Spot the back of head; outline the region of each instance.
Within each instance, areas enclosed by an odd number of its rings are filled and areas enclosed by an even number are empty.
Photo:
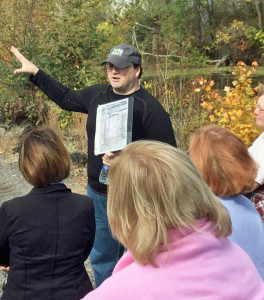
[[[19,156],[19,166],[22,173],[26,180],[35,187],[43,187],[47,186],[51,183],[59,182],[68,177],[70,169],[70,160],[68,152],[60,138],[50,128],[43,126],[31,130],[23,135],[21,145]]]
[[[211,220],[217,228],[220,224],[221,229],[216,233],[220,236],[228,235],[231,229],[229,216],[224,208],[208,187],[188,156],[180,150],[164,143],[153,141],[138,141],[128,145],[114,161],[109,171],[108,210],[109,223],[113,234],[133,253],[135,260],[142,264],[149,263],[153,264],[155,255],[161,243],[167,244],[167,232],[174,229],[195,228],[196,220],[203,219]]]
[[[214,124],[210,124],[200,128],[191,136],[189,152],[192,160],[201,173],[207,183],[214,193],[219,196],[230,196],[246,192],[253,186],[256,172],[256,166],[247,149],[243,141],[228,130]]]

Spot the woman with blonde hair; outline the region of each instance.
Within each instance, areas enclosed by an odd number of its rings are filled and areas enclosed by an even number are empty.
[[[2,300],[22,299],[27,300],[57,300],[61,299],[68,300],[77,300],[81,298],[93,289],[84,265],[93,245],[95,230],[94,209],[91,200],[86,196],[72,193],[62,181],[69,175],[70,167],[70,157],[64,145],[57,135],[49,127],[40,127],[29,131],[23,137],[19,157],[19,167],[26,180],[34,186],[29,194],[3,203],[0,209],[0,256],[0,266],[10,266],[7,282],[3,290]]]
[[[212,299],[216,300],[229,299],[264,299],[264,284],[254,265],[244,251],[226,238],[231,232],[231,222],[227,211],[210,190],[188,156],[184,152],[164,143],[152,141],[139,141],[130,144],[114,159],[109,171],[108,210],[109,223],[113,234],[128,250],[119,261],[114,270],[113,275],[94,291],[88,294],[84,299],[116,300],[121,299],[131,300],[150,299],[182,299],[196,300]]]
[[[263,253],[264,247],[264,225],[259,215],[254,206],[249,199],[242,195],[249,191],[254,184],[257,167],[254,161],[251,157],[243,141],[228,130],[213,124],[201,127],[191,136],[189,152],[192,160],[215,195],[217,195],[222,203],[228,209],[232,223],[232,234],[229,238],[246,251],[254,263],[264,281],[264,257]]]

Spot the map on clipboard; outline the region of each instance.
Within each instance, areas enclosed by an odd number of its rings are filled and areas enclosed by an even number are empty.
[[[95,146],[94,151],[95,155],[103,154],[105,151],[114,152],[123,149],[126,145],[132,141],[132,133],[133,113],[133,109],[134,97],[128,97],[126,98],[98,106],[97,110],[96,121]]]

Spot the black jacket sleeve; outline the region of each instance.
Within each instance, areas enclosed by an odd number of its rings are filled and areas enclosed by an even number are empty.
[[[95,85],[76,91],[69,88],[65,86],[40,69],[35,76],[31,75],[29,78],[32,83],[38,87],[54,102],[63,109],[70,111],[80,112],[88,114],[89,112],[89,106],[94,97],[102,87],[106,86],[108,85]]]
[[[9,242],[8,237],[9,239],[9,233],[11,225],[9,224],[7,215],[5,207],[5,203],[4,205],[3,203],[0,209],[0,266],[9,266],[9,259],[10,253]]]

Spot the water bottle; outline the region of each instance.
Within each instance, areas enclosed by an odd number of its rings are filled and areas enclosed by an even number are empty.
[[[4,275],[4,279],[2,283],[2,290],[4,290],[4,288],[7,282],[8,275],[8,271],[4,270],[3,269]]]
[[[108,177],[109,167],[103,164],[102,168],[100,172],[99,178],[99,182],[103,184],[108,185],[109,183]]]

